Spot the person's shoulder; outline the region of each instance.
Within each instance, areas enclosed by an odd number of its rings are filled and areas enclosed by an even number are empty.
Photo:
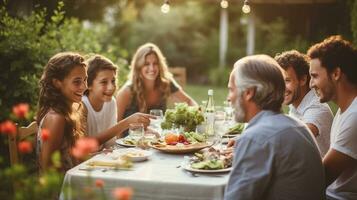
[[[117,102],[115,97],[113,96],[110,101],[106,102],[105,101],[105,105],[104,103],[105,107],[107,107],[111,109],[117,106]]]
[[[255,141],[263,142],[267,142],[272,141],[278,138],[283,134],[294,132],[293,130],[302,129],[304,129],[305,125],[301,122],[298,120],[294,118],[281,113],[273,115],[269,116],[268,116],[253,125],[246,130],[247,136]]]
[[[169,80],[170,88],[171,92],[175,92],[179,90],[180,88],[181,90],[181,87],[174,78],[170,78]]]
[[[332,113],[330,108],[329,107],[327,103],[321,103],[319,98],[311,89],[305,96],[303,102],[301,103],[303,107],[302,109],[306,111],[306,110],[313,109],[318,109],[322,111],[328,111]]]
[[[116,96],[116,100],[118,101],[118,99],[122,99],[121,100],[129,98],[133,93],[133,92],[130,86],[126,85],[128,86],[125,85],[121,87],[118,92]]]
[[[355,97],[355,98],[350,105],[347,110],[349,110],[347,111],[353,115],[357,115],[357,97]]]
[[[45,122],[49,122],[54,123],[52,122],[58,123],[62,123],[64,124],[66,120],[64,115],[60,113],[56,112],[52,110],[51,110],[46,114],[45,119],[44,123]]]

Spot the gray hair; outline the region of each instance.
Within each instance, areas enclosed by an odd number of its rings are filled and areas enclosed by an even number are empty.
[[[236,87],[240,89],[240,93],[250,88],[255,88],[255,94],[252,100],[262,109],[267,110],[271,110],[276,112],[280,112],[281,108],[284,98],[285,88],[285,84],[283,76],[283,70],[275,60],[269,56],[265,55],[254,55],[245,57],[239,60],[234,64],[235,70],[234,74],[235,78],[235,83]]]

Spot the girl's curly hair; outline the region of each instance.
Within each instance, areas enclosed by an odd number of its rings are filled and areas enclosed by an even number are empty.
[[[75,139],[81,135],[80,126],[78,118],[72,111],[73,110],[72,106],[67,103],[66,97],[62,94],[60,90],[53,85],[53,80],[58,80],[63,81],[75,67],[81,66],[86,67],[86,65],[84,62],[84,58],[79,54],[71,52],[63,52],[55,55],[50,59],[44,69],[43,75],[40,80],[40,90],[38,106],[37,118],[37,122],[39,125],[41,121],[50,110],[51,109],[55,112],[60,114],[64,116],[66,124],[64,130],[65,138],[73,145]]]

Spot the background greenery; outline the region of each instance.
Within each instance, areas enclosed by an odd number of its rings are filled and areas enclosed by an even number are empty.
[[[235,61],[245,55],[247,28],[244,22],[247,16],[242,14],[241,10],[242,2],[232,1],[228,9],[229,17],[229,43],[227,55],[227,66],[218,69],[219,25],[219,18],[221,10],[218,2],[209,0],[205,1],[189,0],[171,2],[171,12],[165,15],[159,11],[163,0],[110,0],[106,1],[98,0],[66,0],[62,2],[58,0],[10,0],[0,0],[0,59],[1,63],[0,84],[0,122],[5,119],[13,105],[22,102],[28,102],[35,111],[38,94],[38,81],[49,58],[56,53],[64,51],[75,51],[85,54],[97,53],[108,57],[120,67],[118,75],[118,86],[124,82],[128,71],[128,64],[137,47],[145,42],[154,42],[161,48],[168,61],[169,66],[182,66],[187,68],[188,83],[187,90],[199,103],[207,97],[207,89],[212,87],[215,91],[216,104],[221,104],[226,97],[227,92],[225,88],[228,80],[228,75]],[[294,5],[282,4],[252,4],[252,11],[256,19],[255,53],[264,53],[273,56],[279,52],[292,49],[296,49],[305,52],[310,45],[323,39],[332,34],[340,34],[357,44],[357,1],[351,0],[345,0],[327,4]],[[0,145],[0,150],[6,148],[2,139]]]

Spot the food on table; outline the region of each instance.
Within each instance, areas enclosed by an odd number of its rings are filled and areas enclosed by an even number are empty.
[[[184,132],[183,134],[186,140],[190,143],[201,142],[205,142],[206,138],[202,134],[195,132]]]
[[[190,164],[191,168],[196,169],[212,170],[223,169],[228,168],[232,166],[233,154],[232,150],[231,149],[223,151],[218,150],[212,147],[209,148],[204,150],[199,153],[195,153],[193,157],[190,158]]]
[[[165,138],[166,145],[167,144],[171,145],[173,144],[177,144],[179,139],[179,136],[177,134],[173,133],[167,133],[164,138]]]
[[[169,129],[182,127],[187,131],[193,131],[195,130],[197,125],[201,124],[204,120],[204,117],[202,113],[199,109],[200,108],[196,107],[189,106],[185,103],[177,103],[174,109],[167,109],[165,113],[164,121],[161,124],[161,128],[164,129]]]
[[[241,134],[243,131],[245,127],[244,123],[237,123],[237,124],[230,128],[229,129],[227,133],[225,134],[228,135],[232,135]]]
[[[85,164],[91,167],[111,167],[121,169],[127,169],[132,167],[133,165],[130,159],[128,159],[128,157],[123,156],[111,161],[95,160],[91,161]]]
[[[170,133],[168,133],[165,135],[164,140],[167,145],[187,145],[197,143],[205,142],[205,140],[206,140],[204,136],[196,132],[184,132],[180,134]]]
[[[143,152],[137,152],[139,151],[135,152],[129,152],[125,154],[126,156],[133,157],[141,157],[145,156]]]
[[[122,139],[124,140],[122,140],[124,144],[131,145],[136,145],[137,144],[137,140],[134,139],[129,136],[124,138]]]

